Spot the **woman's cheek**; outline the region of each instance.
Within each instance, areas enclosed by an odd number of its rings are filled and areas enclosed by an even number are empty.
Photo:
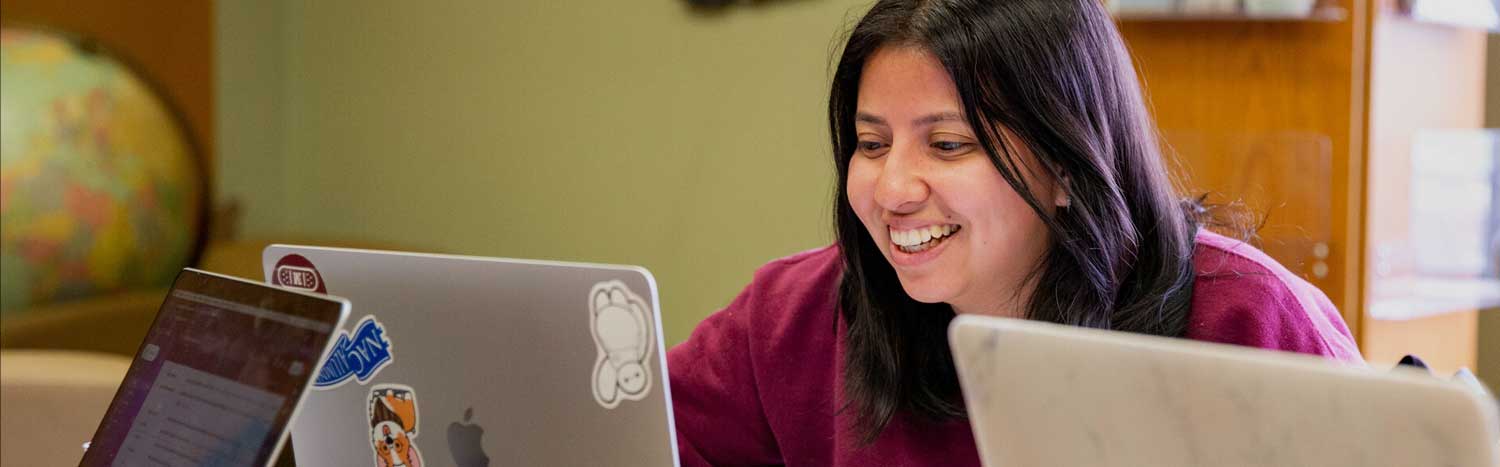
[[[849,199],[851,206],[864,224],[868,227],[870,224],[868,216],[872,215],[873,191],[879,174],[877,167],[870,167],[875,162],[855,156],[850,163],[846,191],[846,195]]]

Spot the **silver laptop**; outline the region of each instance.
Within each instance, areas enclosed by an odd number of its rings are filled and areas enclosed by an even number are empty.
[[[264,277],[273,284],[347,297],[355,307],[292,428],[292,445],[297,465],[331,466],[620,465],[662,466],[678,464],[655,282],[647,270],[632,267],[275,245],[263,250]]]
[[[186,268],[178,275],[90,443],[80,466],[266,466],[276,459],[288,426],[331,344],[333,335],[348,314],[349,303],[339,298],[295,292],[248,281]]]
[[[1190,341],[1077,328],[1029,321],[963,316],[950,325],[950,341],[979,451],[985,465],[1194,466],[1500,466],[1495,399],[1455,382],[1403,371],[1346,367],[1309,356]]]

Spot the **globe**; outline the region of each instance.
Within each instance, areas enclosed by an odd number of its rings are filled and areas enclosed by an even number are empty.
[[[0,27],[0,316],[9,316],[39,305],[124,291],[167,286],[198,249],[205,193],[202,171],[183,125],[166,101],[121,62],[63,35],[28,28]]]

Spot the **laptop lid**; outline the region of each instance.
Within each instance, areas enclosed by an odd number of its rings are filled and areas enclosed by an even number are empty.
[[[86,451],[80,465],[264,466],[277,456],[288,425],[320,365],[334,333],[348,314],[348,302],[336,297],[318,296],[187,268],[177,276],[144,341]]]
[[[263,251],[263,269],[269,282],[348,297],[359,310],[345,326],[291,433],[297,464],[318,466],[479,465],[493,458],[495,465],[677,465],[677,460],[655,282],[647,270],[637,267],[274,245]]]
[[[961,316],[950,325],[950,342],[980,454],[986,465],[1199,466],[1295,466],[1429,465],[1490,467],[1498,464],[1496,402],[1458,384],[1425,375],[1341,366],[1312,356],[1000,318]]]

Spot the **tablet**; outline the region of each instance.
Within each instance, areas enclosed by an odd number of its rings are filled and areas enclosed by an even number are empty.
[[[200,466],[205,465],[264,466],[276,458],[289,424],[331,342],[333,336],[348,314],[349,303],[341,298],[298,292],[187,268],[178,275],[84,455],[81,466],[130,465]]]

